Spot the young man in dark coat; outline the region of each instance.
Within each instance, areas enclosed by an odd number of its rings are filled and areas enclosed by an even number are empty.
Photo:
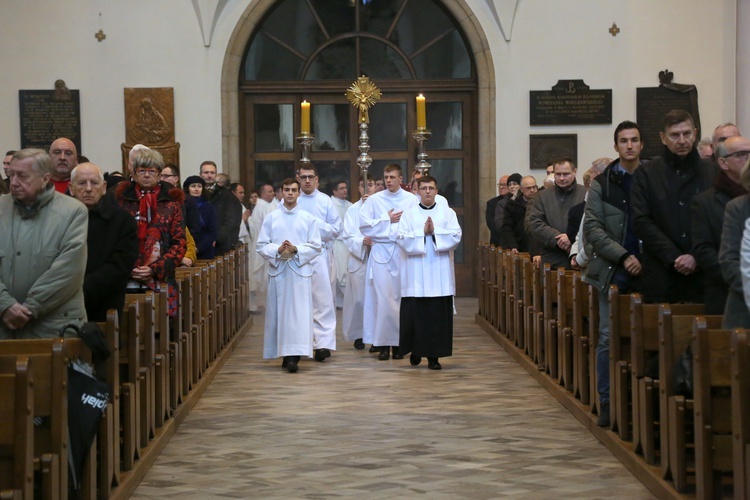
[[[138,244],[135,219],[126,211],[113,203],[106,203],[102,198],[106,191],[106,183],[99,167],[91,163],[83,163],[72,169],[69,187],[71,194],[88,208],[88,229],[87,244],[88,256],[83,287],[85,305],[88,321],[105,322],[108,309],[116,309],[121,315],[124,302],[126,285],[138,255]]]
[[[644,301],[652,303],[665,302],[673,303],[680,302],[703,303],[703,280],[692,252],[690,208],[693,197],[712,186],[716,173],[715,166],[701,159],[695,146],[697,133],[692,116],[683,110],[672,110],[665,116],[660,137],[665,148],[662,156],[656,158],[634,172],[631,202],[634,215],[635,231],[643,246],[642,260]]]

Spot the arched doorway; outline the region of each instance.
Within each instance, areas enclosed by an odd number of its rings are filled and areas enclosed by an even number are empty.
[[[488,165],[482,160],[495,146],[480,143],[480,126],[487,114],[479,104],[486,95],[481,79],[487,75],[487,60],[478,57],[463,26],[469,24],[476,39],[476,26],[465,17],[459,18],[439,0],[391,0],[375,2],[368,0],[263,0],[251,11],[254,17],[251,30],[238,27],[230,42],[232,70],[236,68],[236,94],[225,93],[225,112],[231,110],[232,100],[236,104],[238,164],[237,174],[246,187],[279,180],[293,174],[295,162],[301,154],[295,140],[299,127],[299,104],[303,99],[313,103],[313,129],[316,139],[311,158],[321,172],[321,190],[328,181],[344,179],[355,185],[359,172],[355,162],[357,151],[356,110],[345,100],[344,91],[359,74],[367,74],[383,92],[383,98],[370,112],[371,173],[378,176],[386,163],[397,162],[408,172],[416,162],[417,145],[410,133],[415,127],[414,96],[421,92],[428,97],[428,126],[434,134],[428,144],[433,175],[439,180],[440,188],[458,214],[464,229],[464,243],[456,255],[458,295],[475,294],[476,263],[473,258],[480,227],[481,199],[486,199],[486,178],[494,179],[494,157],[491,172],[483,172],[479,165]],[[235,138],[224,133],[229,158]],[[240,55],[237,50],[241,39],[247,40]]]

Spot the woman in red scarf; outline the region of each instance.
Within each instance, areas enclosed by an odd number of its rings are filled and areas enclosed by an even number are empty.
[[[168,287],[170,317],[177,314],[177,291],[175,285],[175,268],[179,266],[185,253],[186,243],[182,211],[184,196],[183,191],[159,180],[164,164],[161,154],[151,149],[141,149],[136,152],[132,161],[132,175],[135,180],[130,182],[121,182],[115,189],[115,201],[134,216],[138,226],[139,256],[132,273],[127,289],[129,293],[137,293],[149,290],[160,291],[164,285]]]

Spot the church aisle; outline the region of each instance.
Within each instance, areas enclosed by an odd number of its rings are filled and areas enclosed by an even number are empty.
[[[443,371],[428,371],[425,359],[419,367],[410,367],[408,359],[380,361],[366,351],[356,351],[338,335],[340,350],[323,363],[302,359],[299,374],[290,374],[280,368],[281,361],[261,359],[263,317],[255,317],[255,323],[172,439],[131,498],[142,499],[177,497],[183,499],[228,498],[446,498],[653,498],[647,490],[571,415],[474,323],[477,299],[457,299],[453,357],[442,360]]]

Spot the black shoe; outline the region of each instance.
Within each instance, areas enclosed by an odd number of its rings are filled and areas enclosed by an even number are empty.
[[[388,346],[383,346],[380,351],[380,353],[378,356],[378,360],[388,360],[390,356],[390,347]]]
[[[398,346],[394,346],[392,349],[392,359],[396,360],[400,360],[404,358],[405,357],[401,354],[400,354]]]
[[[289,373],[296,373],[298,370],[298,363],[300,356],[289,356],[288,358],[287,367],[286,367]]]
[[[289,359],[291,357],[287,356],[284,356],[282,362],[281,367],[283,368],[287,368]]]
[[[422,359],[420,356],[417,356],[413,354],[411,354],[410,357],[410,364],[413,366],[417,366],[421,363]]]
[[[365,345],[362,339],[361,338],[354,340],[354,348],[358,350],[363,350],[365,347]]]
[[[328,349],[316,349],[315,352],[314,357],[315,361],[322,362],[331,356],[330,350]]]
[[[429,358],[428,356],[428,368],[432,370],[440,370],[442,367],[438,360],[438,358]]]
[[[600,412],[598,417],[597,424],[600,427],[610,427],[610,409],[609,402],[604,402],[600,404]]]
[[[381,352],[381,347],[379,346],[372,345],[369,350],[369,353],[377,353]]]

